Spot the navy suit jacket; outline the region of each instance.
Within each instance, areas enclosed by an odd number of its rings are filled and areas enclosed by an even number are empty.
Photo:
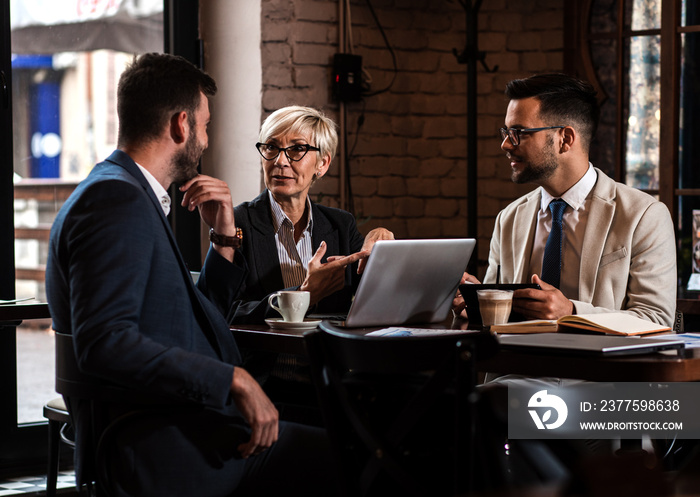
[[[245,261],[240,253],[232,264],[212,249],[208,253],[198,284],[194,285],[159,202],[140,170],[127,154],[116,150],[107,160],[97,165],[59,211],[51,232],[46,278],[47,295],[55,331],[73,334],[76,357],[83,372],[177,405],[200,406],[228,415],[238,416],[230,395],[234,366],[240,364],[241,357],[224,315],[231,312],[233,299],[245,275]],[[76,466],[79,480],[91,443],[88,427],[89,406],[80,403],[72,412],[77,429]]]
[[[243,244],[241,250],[248,265],[249,271],[241,288],[240,294],[234,306],[232,323],[263,323],[265,318],[281,316],[268,305],[268,298],[272,293],[285,289],[275,242],[275,235],[268,191],[265,190],[251,202],[245,202],[234,208],[236,224],[243,232]],[[322,241],[326,241],[327,249],[323,261],[334,255],[348,255],[360,251],[365,239],[358,231],[354,217],[346,211],[317,204],[312,202],[313,225],[312,230],[312,245],[315,253]],[[330,314],[347,312],[360,279],[356,263],[346,267],[345,285],[343,289],[321,300],[313,309],[314,313]]]

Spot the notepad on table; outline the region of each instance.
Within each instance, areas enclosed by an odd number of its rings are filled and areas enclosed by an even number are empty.
[[[607,334],[628,336],[671,331],[670,327],[660,325],[637,317],[627,313],[615,312],[608,313],[569,315],[556,320],[534,320],[509,323],[491,326],[491,331],[497,333],[542,333],[564,331],[568,328],[573,328],[577,330],[584,330]]]

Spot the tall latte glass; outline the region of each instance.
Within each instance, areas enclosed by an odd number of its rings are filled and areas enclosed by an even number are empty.
[[[507,290],[502,290],[489,289],[485,290],[478,290],[477,293],[483,326],[490,326],[496,324],[502,324],[507,323],[511,312],[513,291]]]

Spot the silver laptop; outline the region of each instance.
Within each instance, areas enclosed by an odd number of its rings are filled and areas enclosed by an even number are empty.
[[[601,334],[589,334],[563,333],[545,333],[499,336],[499,342],[502,348],[546,353],[561,352],[573,353],[577,355],[616,355],[649,353],[663,350],[684,348],[684,342],[679,339],[675,339],[670,334],[668,339],[656,338],[647,338],[623,336],[613,336]]]
[[[349,327],[362,327],[440,322],[446,318],[460,282],[475,246],[475,239],[423,239],[419,240],[404,240],[378,241],[373,248],[352,304],[344,321],[333,324]]]

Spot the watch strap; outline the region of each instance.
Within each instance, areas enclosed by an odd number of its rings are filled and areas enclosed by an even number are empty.
[[[210,242],[216,245],[227,247],[232,247],[236,249],[240,248],[242,244],[242,240],[243,236],[241,228],[237,227],[235,236],[228,236],[219,234],[215,232],[213,228],[210,229],[209,234],[209,238]]]

